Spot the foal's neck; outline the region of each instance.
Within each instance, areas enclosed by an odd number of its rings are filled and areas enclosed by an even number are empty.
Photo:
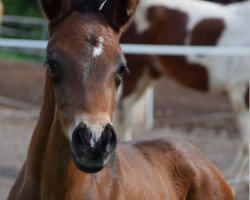
[[[44,92],[44,98],[43,103],[38,121],[35,129],[33,133],[29,147],[28,152],[25,169],[25,184],[29,186],[27,187],[35,188],[35,190],[39,190],[40,186],[41,174],[43,167],[44,159],[48,141],[50,133],[51,128],[53,123],[55,107],[55,102],[53,88],[51,81],[46,77],[46,80]]]
[[[82,184],[78,181],[81,180],[83,183],[85,180],[86,174],[79,171],[76,167],[73,161],[70,148],[69,142],[65,136],[61,127],[59,121],[56,116],[49,135],[44,157],[43,167],[41,175],[41,194],[45,195],[46,199],[70,199],[70,195],[75,194],[74,187],[75,189],[74,185]]]
[[[55,192],[60,188],[60,193],[62,194],[66,192],[67,184],[70,184],[71,181],[67,179],[69,177],[74,178],[68,173],[72,173],[76,171],[76,168],[71,158],[71,154],[70,150],[69,143],[66,138],[63,134],[57,119],[55,115],[55,102],[53,88],[50,78],[46,77],[46,81],[44,93],[44,99],[39,118],[35,129],[33,133],[29,148],[28,153],[25,169],[25,173],[24,184],[29,188],[31,193],[40,194],[43,196],[45,194]]]

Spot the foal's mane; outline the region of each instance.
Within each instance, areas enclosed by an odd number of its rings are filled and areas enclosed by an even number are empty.
[[[105,18],[110,27],[116,32],[122,33],[127,27],[130,19],[133,14],[138,3],[138,0],[124,0],[120,1],[116,0],[55,0],[51,1],[41,0],[41,7],[46,17],[49,21],[49,27],[55,26],[61,21],[66,18],[74,11],[79,12],[83,14],[93,14],[97,15],[102,16],[99,20]]]
[[[137,0],[132,1],[126,0],[119,1],[117,0],[76,0],[71,3],[71,9],[83,13],[88,13],[103,14],[107,19],[109,24],[115,31],[119,32],[120,30],[124,31],[129,24],[128,21],[131,16],[134,12],[138,2]],[[126,8],[128,9],[123,9]]]
[[[82,13],[87,12],[98,12],[100,9],[101,4],[103,3],[105,4],[107,0],[77,0],[72,2],[72,9],[78,11]]]

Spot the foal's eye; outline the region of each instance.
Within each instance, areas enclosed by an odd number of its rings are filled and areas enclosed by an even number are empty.
[[[118,68],[116,76],[116,87],[118,88],[121,83],[122,79],[122,76],[124,73],[129,71],[127,66],[126,65],[122,65]]]
[[[61,72],[59,67],[55,62],[51,61],[47,61],[48,68],[51,78],[54,79],[58,78],[58,77],[60,73]]]

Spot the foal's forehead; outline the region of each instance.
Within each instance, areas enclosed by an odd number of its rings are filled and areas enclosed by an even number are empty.
[[[105,19],[100,15],[88,13],[82,14],[77,12],[73,12],[72,14],[65,19],[60,23],[56,25],[54,29],[53,27],[52,36],[56,34],[56,38],[60,40],[62,39],[67,40],[67,39],[71,41],[78,40],[78,44],[82,42],[87,41],[94,45],[97,43],[100,38],[101,37],[106,40],[118,43],[119,41],[119,35],[118,33],[113,31],[113,29],[109,26],[108,25]]]
[[[106,22],[101,16],[92,14],[83,14],[76,12],[74,12],[69,16],[62,22],[54,27],[52,32],[48,47],[48,49],[54,49],[58,48],[62,50],[66,51],[75,55],[82,54],[86,54],[91,55],[95,58],[100,56],[104,50],[109,52],[116,51],[120,52],[119,39],[119,34],[112,29],[112,28],[108,26]]]

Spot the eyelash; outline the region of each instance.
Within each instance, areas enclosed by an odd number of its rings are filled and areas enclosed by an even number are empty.
[[[118,69],[117,73],[121,78],[122,76],[125,72],[128,73],[129,73],[129,69],[128,69],[127,65],[123,64],[125,65],[120,66]]]
[[[127,66],[125,65],[121,65],[118,69],[117,71],[115,83],[117,88],[118,88],[121,83],[123,74],[126,72],[127,73],[129,73],[129,70]]]

